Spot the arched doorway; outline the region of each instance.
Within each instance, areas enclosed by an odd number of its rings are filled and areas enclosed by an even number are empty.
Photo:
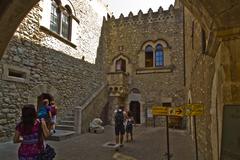
[[[33,104],[38,107],[41,101],[41,100],[46,99],[48,99],[50,103],[51,100],[58,101],[59,103],[59,95],[57,89],[53,86],[47,83],[43,83],[45,84],[40,84],[31,89],[28,99],[28,103],[31,104]]]
[[[20,0],[22,1],[16,0],[10,0],[12,1],[6,0],[1,0],[0,5],[0,25],[1,23],[0,30],[1,35],[0,40],[0,60],[4,52],[4,51],[8,43],[12,37],[14,33],[23,19],[29,12],[33,7],[33,6],[39,2],[39,0]],[[11,24],[11,26],[8,25]]]
[[[130,107],[129,108],[134,118],[135,122],[135,123],[140,124],[141,123],[140,116],[140,103],[137,101],[131,101],[130,103]]]
[[[49,102],[53,101],[54,99],[52,95],[48,93],[43,93],[37,97],[37,109],[39,107],[44,99],[48,99]]]

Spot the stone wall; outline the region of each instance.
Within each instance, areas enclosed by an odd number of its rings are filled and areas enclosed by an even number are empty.
[[[150,9],[147,14],[143,14],[141,10],[135,17],[131,12],[128,17],[123,17],[122,14],[118,20],[113,17],[108,18],[104,23],[103,28],[103,35],[100,40],[106,42],[98,48],[104,53],[104,69],[106,73],[111,72],[115,72],[115,61],[119,56],[126,60],[129,82],[128,80],[129,90],[128,89],[129,95],[132,88],[136,88],[140,91],[141,97],[139,100],[141,104],[141,117],[144,118],[146,108],[152,107],[152,105],[161,105],[164,103],[168,102],[172,104],[172,106],[177,106],[185,103],[184,76],[184,64],[183,41],[183,17],[182,8],[170,6],[169,10],[163,11],[161,7],[160,7],[158,12],[154,12]],[[145,48],[143,47],[147,42],[154,43],[159,42],[163,43],[165,55],[164,56],[168,57],[165,66],[157,68],[158,67],[145,68],[144,55]],[[128,107],[131,99],[126,96],[125,103]]]
[[[188,100],[192,103],[203,103],[205,107],[203,116],[197,118],[197,130],[201,159],[208,160],[215,160],[220,159],[223,127],[223,115],[224,105],[239,105],[239,77],[237,73],[239,69],[238,63],[239,57],[237,53],[239,52],[239,40],[229,36],[223,37],[215,53],[210,52],[207,55],[202,48],[203,38],[202,32],[203,26],[201,26],[197,18],[196,18],[185,8],[185,35],[186,57],[186,83],[188,90]],[[210,46],[209,39],[213,39],[212,35],[206,32],[206,44]],[[193,123],[190,119],[190,132],[193,133]]]
[[[99,42],[99,38],[101,33],[101,29],[104,15],[105,17],[108,11],[106,7],[98,0],[89,1],[85,0],[72,0],[71,2],[74,8],[74,13],[76,14],[76,18],[79,20],[79,24],[75,24],[78,26],[72,26],[75,33],[72,34],[72,37],[76,37],[72,43],[77,46],[75,47],[70,46],[72,45],[67,45],[61,41],[48,34],[48,32],[41,32],[41,44],[48,47],[48,48],[52,48],[56,50],[61,51],[76,58],[82,59],[83,55],[85,60],[91,63],[95,63],[95,61],[97,54],[97,49]],[[44,6],[45,5],[40,5],[40,7]],[[49,5],[49,3],[46,4]]]
[[[189,91],[188,100],[191,103],[202,103],[205,105],[204,112],[204,116],[200,116],[196,118],[197,124],[197,133],[200,152],[201,158],[202,159],[210,160],[212,155],[211,154],[212,150],[211,143],[211,117],[210,113],[211,103],[211,93],[213,76],[215,71],[214,60],[213,58],[205,54],[204,50],[202,47],[202,28],[198,21],[195,19],[187,9],[185,9],[185,36],[186,58],[186,81],[187,87]],[[194,132],[193,127],[192,125],[191,129],[192,135]],[[193,120],[191,123],[193,124]]]
[[[38,4],[33,8],[20,25],[10,42],[4,55],[0,62],[0,72],[1,76],[0,81],[0,141],[4,141],[11,137],[15,126],[20,117],[20,112],[23,105],[30,102],[36,104],[38,94],[45,93],[49,93],[53,95],[59,108],[59,112],[58,119],[62,119],[67,111],[72,111],[77,106],[83,105],[93,93],[102,85],[103,81],[102,71],[96,65],[90,63],[95,63],[96,51],[98,44],[98,36],[100,36],[101,24],[99,20],[99,16],[91,7],[86,0],[80,4],[75,6],[77,15],[81,24],[78,26],[79,32],[79,42],[77,45],[77,49],[72,48],[58,39],[53,37],[40,29],[40,22],[42,9],[40,4]],[[81,56],[73,56],[76,54],[85,55],[85,61],[77,58],[81,58]],[[60,44],[56,47],[55,49],[54,44]]]
[[[12,66],[17,66],[30,71],[29,81],[28,83],[24,83],[12,81],[6,81],[2,79],[0,83],[1,85],[1,121],[2,131],[6,131],[5,136],[10,136],[14,128],[15,123],[18,119],[20,115],[20,108],[29,101],[29,97],[33,94],[32,90],[37,86],[45,83],[49,84],[48,86],[54,87],[57,91],[57,96],[56,103],[59,108],[59,120],[62,117],[64,112],[72,110],[73,108],[82,104],[101,86],[101,73],[94,65],[84,61],[76,59],[63,53],[25,41],[25,45],[18,43],[15,41],[10,41],[7,58],[3,58],[1,62],[1,68],[3,68],[3,64],[9,64]],[[42,92],[52,93],[47,89],[43,89]],[[16,62],[17,60],[21,62]],[[35,98],[37,99],[37,94]]]

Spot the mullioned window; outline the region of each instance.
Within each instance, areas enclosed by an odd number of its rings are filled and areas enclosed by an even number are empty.
[[[52,1],[51,8],[50,28],[50,30],[69,40],[71,41],[71,29],[72,31],[71,24],[72,20],[70,15],[72,14],[71,8],[70,7],[66,5],[65,7],[61,6],[61,5],[60,1]]]

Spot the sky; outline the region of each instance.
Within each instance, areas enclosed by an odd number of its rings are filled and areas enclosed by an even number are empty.
[[[142,12],[146,14],[150,7],[151,9],[152,7],[153,11],[157,11],[160,6],[162,6],[164,10],[167,10],[170,5],[170,4],[174,4],[174,0],[103,0],[105,4],[107,4],[109,9],[113,12],[113,15],[117,18],[119,17],[122,12],[124,16],[127,16],[131,10],[135,16],[141,8]]]

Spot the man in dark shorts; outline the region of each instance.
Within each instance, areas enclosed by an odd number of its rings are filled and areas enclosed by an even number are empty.
[[[123,146],[123,140],[125,132],[125,128],[124,123],[126,116],[126,112],[125,114],[124,107],[122,106],[118,107],[114,112],[115,116],[114,115],[115,121],[115,130],[116,140],[116,144],[120,144],[120,148],[121,147]]]

